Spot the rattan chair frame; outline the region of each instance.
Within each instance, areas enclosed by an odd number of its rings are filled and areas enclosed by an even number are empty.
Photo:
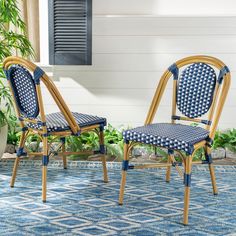
[[[20,123],[22,129],[22,133],[20,139],[19,147],[20,153],[19,151],[15,160],[10,186],[14,187],[18,167],[20,161],[20,157],[24,154],[23,151],[27,137],[33,133],[38,135],[42,141],[43,145],[43,152],[27,153],[27,156],[43,156],[42,173],[42,201],[46,203],[47,175],[47,166],[49,158],[55,155],[62,156],[64,169],[67,169],[67,161],[66,156],[74,154],[92,154],[100,154],[103,166],[103,174],[104,182],[108,182],[108,179],[106,163],[106,157],[104,143],[104,127],[101,127],[99,124],[82,127],[79,126],[61,95],[57,88],[53,82],[44,72],[40,78],[40,82],[44,84],[50,93],[56,104],[66,120],[70,128],[70,129],[64,131],[56,132],[48,132],[46,125],[46,115],[45,115],[43,99],[41,89],[41,83],[36,84],[36,90],[37,98],[39,106],[39,113],[42,124],[44,124],[40,130],[27,127],[26,122],[32,123],[36,123],[39,121],[35,119],[22,118],[21,114],[16,101],[11,83],[8,81],[11,92],[14,99],[14,103],[15,111]],[[72,135],[78,136],[82,133],[91,131],[96,133],[99,138],[100,149],[97,151],[92,151],[70,152],[66,151],[65,144],[65,138]],[[29,71],[34,72],[38,67],[33,63],[20,57],[10,56],[5,59],[3,63],[3,69],[7,72],[12,65],[20,65],[24,67]],[[53,136],[57,138],[60,138],[61,142],[60,143],[54,152],[50,152],[50,145],[48,141],[48,136]]]
[[[177,150],[174,150],[179,153],[182,160],[182,164],[184,168],[184,175],[175,159],[174,153],[168,153],[168,158],[167,163],[156,164],[136,165],[122,169],[122,175],[120,188],[119,203],[121,206],[123,203],[124,193],[126,181],[127,169],[160,168],[166,167],[166,182],[170,182],[171,168],[174,165],[181,177],[184,177],[185,192],[184,197],[184,203],[183,224],[186,225],[188,224],[189,207],[191,175],[192,165],[199,164],[208,164],[214,194],[217,195],[218,193],[212,159],[207,161],[193,161],[193,157],[196,151],[200,148],[204,148],[206,156],[211,158],[212,144],[205,140],[195,144],[193,153],[190,155],[183,155],[183,153]],[[222,84],[217,82],[216,85],[211,106],[208,113],[208,120],[213,122],[210,124],[206,124],[204,128],[209,131],[209,139],[213,140],[225,102],[230,85],[231,77],[229,70],[223,74],[223,79]],[[169,80],[172,76],[172,72],[168,69],[163,74],[159,82],[145,121],[145,125],[152,124],[166,87]],[[227,67],[222,61],[214,57],[202,55],[188,57],[178,60],[175,64],[178,69],[193,63],[205,63],[214,67],[220,71]],[[132,148],[140,143],[131,141],[124,144],[124,161],[128,162],[130,158]],[[172,112],[172,117],[176,115],[176,108],[177,80],[173,80]],[[179,118],[179,120],[200,123],[201,119],[189,118],[184,116]],[[177,122],[172,118],[171,123]]]

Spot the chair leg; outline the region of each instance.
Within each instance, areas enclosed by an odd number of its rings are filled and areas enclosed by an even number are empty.
[[[108,177],[106,163],[106,157],[104,154],[101,158],[103,167],[103,178],[105,183],[108,183]]]
[[[187,156],[186,158],[185,165],[184,182],[185,187],[184,202],[184,208],[183,223],[184,225],[188,225],[189,206],[190,197],[190,193],[191,177],[192,160],[192,156]]]
[[[206,160],[207,160],[209,164],[208,163],[211,179],[213,191],[213,194],[216,195],[218,194],[218,190],[217,188],[215,174],[214,167],[212,163],[211,150],[209,147],[206,147],[205,152]]]
[[[23,152],[24,145],[25,143],[26,135],[26,131],[23,131],[21,135],[20,140],[19,148],[17,154],[17,156],[14,163],[13,171],[11,180],[10,185],[10,187],[14,187],[16,177],[17,173],[18,166],[20,161],[20,156],[22,156]]]
[[[67,159],[66,155],[62,155],[63,161],[63,165],[64,169],[67,169]],[[61,137],[62,149],[63,154],[65,151],[65,137],[63,137],[62,139]]]
[[[42,168],[42,200],[45,204],[46,200],[47,184],[47,165],[43,165]]]
[[[48,148],[47,137],[43,137],[43,150],[42,167],[42,200],[45,204],[46,200],[47,184],[47,166],[49,161],[48,152]]]
[[[101,155],[101,159],[103,167],[103,178],[105,183],[108,183],[108,176],[106,162],[106,156],[105,152],[104,139],[104,133],[103,129],[100,129],[99,136],[100,151]]]
[[[166,182],[170,182],[171,170],[171,166],[168,166],[166,172]],[[168,150],[168,158],[167,163],[170,164],[172,163],[171,157],[172,153],[171,150]]]
[[[211,164],[213,163],[209,164],[209,169],[211,177],[212,184],[213,190],[213,194],[216,195],[218,194],[218,189],[217,188],[215,175],[214,168],[213,164]]]
[[[124,145],[124,157],[122,169],[122,174],[120,186],[119,203],[119,205],[123,205],[124,192],[125,188],[126,181],[127,169],[128,171],[129,158],[128,145],[126,142]]]
[[[17,173],[18,165],[19,165],[20,157],[17,156],[14,163],[13,171],[11,179],[10,186],[11,187],[13,188],[14,186]]]

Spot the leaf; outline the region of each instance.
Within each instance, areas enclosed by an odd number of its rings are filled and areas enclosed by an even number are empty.
[[[168,156],[167,152],[162,149],[158,147],[157,149],[156,147],[156,152],[162,156],[162,157],[167,158],[168,158]]]

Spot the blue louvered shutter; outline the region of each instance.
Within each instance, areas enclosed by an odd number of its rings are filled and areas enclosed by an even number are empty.
[[[91,65],[92,55],[91,56],[92,50],[92,0],[49,0],[49,63],[52,65]]]

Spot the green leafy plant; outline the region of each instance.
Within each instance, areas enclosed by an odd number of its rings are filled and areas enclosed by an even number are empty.
[[[16,50],[19,52],[22,57],[26,57],[31,55],[35,55],[32,47],[29,41],[26,36],[26,28],[25,24],[22,20],[21,18],[20,11],[17,5],[18,1],[16,0],[0,0],[0,36],[1,40],[0,49],[0,61],[2,62],[3,61],[5,57],[12,55]]]
[[[119,160],[123,158],[123,152],[124,144],[123,140],[122,133],[123,128],[121,126],[119,130],[115,128],[110,124],[109,123],[107,127],[105,130],[104,135],[104,139],[107,150],[107,153],[112,156],[114,156]]]
[[[84,150],[97,150],[99,147],[99,142],[98,137],[94,132],[90,132],[88,133],[83,133],[78,137],[74,136],[70,136],[66,138],[66,141],[67,149],[71,150],[73,152],[78,152]],[[87,159],[88,155],[84,154],[85,155],[79,155],[80,159]],[[71,159],[77,159],[78,155],[71,155]]]
[[[0,79],[0,103],[1,107],[0,114],[0,128],[5,125],[6,125],[7,121],[7,119],[11,114],[12,116],[12,105],[13,107],[12,98],[9,90],[10,89],[6,87]],[[2,108],[3,107],[5,108]]]
[[[108,155],[114,156],[118,158],[116,159],[121,159],[123,156],[123,149],[124,143],[123,145],[122,129],[117,129],[112,126],[109,123],[104,132],[104,141],[107,151]],[[67,146],[70,150],[74,151],[89,150],[98,150],[99,148],[99,140],[97,135],[93,132],[88,132],[90,133],[82,133],[80,137],[76,137],[72,136],[67,138]]]
[[[229,130],[226,134],[228,135],[229,141],[226,145],[227,148],[231,151],[235,153],[236,153],[236,129],[231,129],[233,130]]]
[[[118,129],[115,128],[110,124],[109,123],[105,130],[104,134],[105,138],[105,142],[109,144],[116,144],[120,141],[123,140],[122,133],[123,128],[122,130],[122,128]]]
[[[216,132],[213,144],[213,149],[222,148],[226,149],[227,148],[231,151],[236,153],[236,129],[232,129],[225,132],[222,132],[218,131]]]
[[[17,145],[19,141],[20,135],[19,136],[20,127],[18,123],[17,117],[14,115],[9,115],[7,119],[8,127],[8,133],[7,142],[8,144]]]
[[[67,137],[67,146],[70,150],[74,152],[83,150],[87,150],[98,149],[99,145],[99,143],[98,138],[96,134],[92,132],[88,132],[90,133],[82,133],[79,137],[75,136],[71,136]]]
[[[18,0],[0,0],[0,38],[1,42],[0,47],[0,100],[0,127],[7,123],[8,125],[8,143],[16,145],[18,139],[17,135],[18,131],[18,123],[13,111],[13,106],[12,97],[9,88],[5,85],[5,81],[1,80],[5,77],[2,67],[3,60],[7,57],[12,55],[16,53],[23,57],[34,56],[34,52],[32,47],[26,35],[26,28],[25,24],[22,20],[20,11],[17,5]]]
[[[205,155],[204,148],[199,148],[195,153],[193,157],[193,160],[205,160]]]
[[[6,117],[4,113],[5,112],[0,111],[0,128],[6,125],[7,122]]]
[[[66,145],[67,149],[69,149],[73,152],[77,152],[82,150],[83,149],[83,145],[81,141],[78,137],[72,136],[70,136],[66,138]]]

